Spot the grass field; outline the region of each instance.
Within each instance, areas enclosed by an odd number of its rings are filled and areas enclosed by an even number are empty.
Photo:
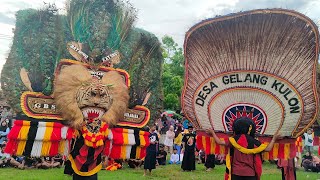
[[[157,167],[153,172],[152,176],[143,177],[143,169],[136,170],[125,167],[123,169],[111,172],[109,171],[101,170],[98,175],[99,179],[114,179],[118,180],[153,179],[187,180],[191,179],[198,180],[221,180],[224,178],[225,166],[217,166],[213,171],[209,172],[205,172],[203,164],[197,165],[196,171],[190,172],[181,172],[180,166],[176,165],[170,165]],[[69,180],[73,178],[63,174],[63,168],[57,169],[52,169],[44,170],[40,169],[20,170],[12,168],[0,168],[0,179],[11,180]],[[276,168],[276,166],[267,163],[263,165],[263,171],[262,180],[276,180],[281,179],[281,174],[280,170]],[[305,172],[302,170],[297,170],[297,180],[320,180],[320,174],[315,173],[311,172]]]

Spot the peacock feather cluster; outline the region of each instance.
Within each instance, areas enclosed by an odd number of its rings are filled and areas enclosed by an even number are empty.
[[[137,12],[130,3],[116,0],[71,0],[66,3],[66,14],[59,14],[59,11],[54,4],[45,4],[44,8],[39,10],[29,9],[18,11],[16,15],[16,24],[12,46],[9,55],[1,73],[1,86],[8,101],[17,113],[21,112],[20,103],[20,97],[23,92],[28,90],[23,84],[20,77],[21,69],[24,69],[26,74],[30,80],[30,86],[33,91],[37,92],[41,92],[46,95],[51,95],[53,88],[54,71],[61,58],[73,58],[67,51],[67,43],[74,42],[81,44],[82,51],[92,57],[94,62],[97,63],[105,56],[116,51],[120,51],[121,62],[114,67],[124,69],[130,73],[131,82],[130,95],[131,95],[130,106],[141,104],[147,93],[152,93],[148,106],[153,113],[163,108],[162,101],[161,66],[163,62],[159,40],[152,34],[146,31],[133,27]]]

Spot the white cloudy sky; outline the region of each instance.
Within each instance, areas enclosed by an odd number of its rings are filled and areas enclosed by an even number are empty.
[[[129,0],[138,10],[138,20],[137,18],[136,26],[149,31],[155,34],[160,38],[167,34],[167,35],[172,36],[177,43],[182,46],[185,33],[192,25],[206,18],[214,17],[216,15],[223,15],[235,12],[263,8],[285,8],[295,10],[307,15],[318,24],[320,17],[320,0]],[[43,5],[43,1],[53,3],[55,3],[59,8],[64,9],[64,4],[65,0],[0,0],[1,4],[0,9],[0,68],[1,70],[9,51],[12,39],[12,28],[14,28],[15,20],[15,12],[21,9],[30,8],[39,8]]]

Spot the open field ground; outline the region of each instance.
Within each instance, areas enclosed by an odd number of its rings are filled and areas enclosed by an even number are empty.
[[[180,180],[185,180],[189,179],[200,180],[222,180],[224,176],[225,166],[221,165],[216,167],[213,171],[209,172],[205,171],[203,164],[197,165],[197,169],[193,172],[181,172],[180,166],[176,165],[158,166],[156,170],[154,170],[152,176],[143,177],[143,169],[136,170],[125,167],[123,169],[111,172],[103,170],[99,172],[99,179],[134,180],[137,179],[157,179]],[[0,168],[0,179],[11,180],[71,180],[72,178],[68,176],[63,174],[63,168],[57,169],[50,169],[46,170],[38,169],[21,170],[12,168]],[[263,164],[263,171],[262,180],[276,180],[281,179],[281,171],[274,165],[267,163]],[[320,179],[320,174],[315,173],[311,172],[305,172],[302,170],[297,170],[297,180],[315,180]]]

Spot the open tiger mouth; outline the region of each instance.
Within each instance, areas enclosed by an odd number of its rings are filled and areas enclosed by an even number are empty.
[[[105,110],[101,108],[95,107],[86,107],[81,109],[84,119],[87,120],[101,119],[101,118],[105,112]]]

